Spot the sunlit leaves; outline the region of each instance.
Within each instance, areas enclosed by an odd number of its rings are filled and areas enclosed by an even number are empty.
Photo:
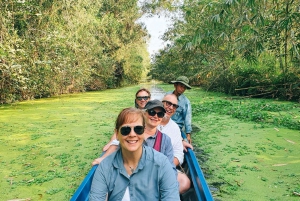
[[[231,67],[237,65],[254,65],[263,72],[270,68],[274,69],[274,77],[279,76],[285,77],[285,79],[273,79],[277,86],[284,87],[287,83],[289,79],[287,74],[294,73],[299,75],[299,64],[300,34],[299,5],[293,1],[276,0],[271,2],[267,1],[243,0],[196,1],[186,0],[184,5],[180,7],[185,15],[183,20],[174,23],[174,28],[166,33],[164,39],[170,41],[174,42],[173,47],[167,51],[162,51],[156,62],[162,62],[161,67],[171,65],[172,71],[177,75],[181,75],[180,69],[184,66],[187,70],[183,73],[193,79],[198,84],[209,83],[203,87],[220,91],[230,91],[234,93],[234,80],[240,76],[237,72],[231,71]],[[171,56],[168,52],[177,50],[181,52],[177,54],[180,62],[165,58]],[[153,67],[158,71],[158,66],[154,62]],[[285,95],[285,89],[277,89]],[[270,60],[273,60],[271,66],[267,66]],[[277,91],[273,90],[274,96],[278,95]],[[260,80],[265,79],[262,73]],[[173,64],[178,62],[178,66]],[[292,92],[297,96],[298,93]],[[166,63],[172,61],[172,64]],[[197,65],[188,65],[192,63]],[[298,83],[300,79],[298,75]]]
[[[51,0],[9,1],[3,0],[0,4],[0,40],[3,45],[0,49],[0,103],[11,102],[29,98],[46,97],[64,93],[111,88],[125,84],[136,84],[147,66],[146,62],[148,57],[144,37],[146,33],[144,27],[136,22],[141,15],[136,0],[104,1],[91,1],[87,0],[69,1]],[[22,65],[23,75],[28,80],[21,85],[17,79],[4,72],[3,67],[13,65]],[[143,60],[131,59],[143,57]],[[128,71],[131,74],[123,74]]]

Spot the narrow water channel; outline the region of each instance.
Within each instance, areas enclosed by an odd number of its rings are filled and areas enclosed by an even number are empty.
[[[153,100],[155,99],[162,100],[166,92],[161,88],[156,86],[154,83],[153,86],[152,84],[150,89],[151,95],[151,99]]]

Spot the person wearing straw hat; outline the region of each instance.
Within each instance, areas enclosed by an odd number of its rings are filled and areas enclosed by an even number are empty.
[[[183,94],[187,88],[188,90],[192,88],[189,84],[189,79],[185,76],[179,76],[176,80],[169,82],[173,84],[175,89],[173,91],[169,91],[165,94],[173,94],[177,96],[178,102],[179,107],[176,109],[176,113],[172,116],[172,120],[176,122],[181,130],[184,130],[186,134],[188,142],[191,143],[191,136],[192,128],[191,124],[192,116],[192,112],[191,105],[189,99]]]

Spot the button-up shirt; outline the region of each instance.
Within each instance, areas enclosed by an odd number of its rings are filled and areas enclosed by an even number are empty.
[[[166,134],[162,133],[161,146],[161,148],[160,152],[166,156],[170,162],[173,168],[174,172],[174,173],[177,177],[178,171],[177,173],[176,167],[173,161],[174,159],[174,150],[172,144],[171,138]],[[144,142],[144,144],[148,146],[153,148],[154,146],[155,141],[157,136],[157,129],[155,135],[148,137]],[[111,143],[114,145],[119,146],[119,141],[117,140],[115,140]]]
[[[168,159],[172,165],[175,174],[177,177],[177,171],[174,162],[173,163],[174,157],[174,150],[172,145],[171,138],[166,134],[162,133],[161,148],[160,152],[164,154]],[[150,147],[154,147],[154,145],[157,135],[157,130],[155,134],[155,135],[149,137],[145,140],[144,144]]]
[[[129,176],[124,168],[122,154],[120,149],[105,158],[96,169],[92,183],[89,200],[92,201],[98,200],[105,201],[108,193],[108,201],[121,201],[123,198],[127,187],[128,187],[131,201],[149,200],[154,201],[180,201],[177,178],[172,170],[172,167],[166,156],[154,150],[153,148],[143,145],[143,150],[142,155],[137,167],[134,171],[132,175]]]

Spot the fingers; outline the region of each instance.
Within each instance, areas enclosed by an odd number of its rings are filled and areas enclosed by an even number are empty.
[[[111,144],[111,142],[110,142],[103,147],[103,151],[107,151],[108,147],[109,148]]]
[[[187,137],[188,142],[191,144],[192,142],[190,134],[188,134]]]
[[[193,150],[193,146],[187,142],[185,141],[183,141],[183,147],[185,152],[187,152],[187,148],[189,148]]]
[[[96,165],[101,164],[99,163],[103,160],[100,158],[98,158],[94,160],[91,165],[93,166]]]
[[[186,148],[189,148],[193,150],[193,146],[192,145],[187,143],[186,146]]]

